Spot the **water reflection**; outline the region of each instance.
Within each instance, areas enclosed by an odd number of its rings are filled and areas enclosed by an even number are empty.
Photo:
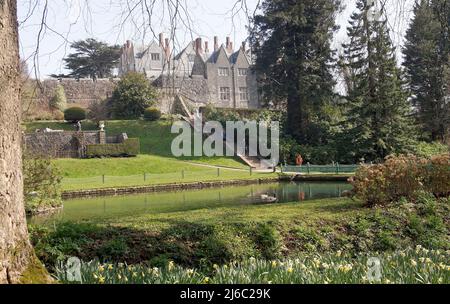
[[[191,210],[238,206],[243,205],[256,205],[274,203],[302,202],[313,199],[340,197],[344,191],[350,190],[351,186],[345,183],[325,183],[279,183],[260,185],[230,187],[215,189],[159,193],[153,193],[137,195],[70,200],[65,201],[63,210],[59,213],[44,217],[34,217],[28,220],[35,224],[44,223],[50,223],[61,220],[73,220],[78,221],[83,220],[115,218],[146,214],[181,212]]]

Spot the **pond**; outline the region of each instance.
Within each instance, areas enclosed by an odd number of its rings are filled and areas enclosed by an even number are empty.
[[[275,203],[301,202],[313,199],[318,199],[340,197],[344,191],[349,190],[353,187],[346,183],[325,182],[293,183],[279,183],[244,186],[239,186],[201,190],[194,190],[174,192],[154,193],[121,196],[66,200],[63,209],[59,213],[47,216],[30,217],[29,222],[33,224],[48,224],[58,221],[106,220],[112,218],[155,213],[168,213],[211,208],[232,207],[243,205],[252,205]],[[276,202],[271,201],[276,198]]]

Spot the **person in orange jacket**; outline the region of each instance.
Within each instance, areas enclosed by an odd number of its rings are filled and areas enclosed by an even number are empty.
[[[298,166],[302,166],[304,161],[301,155],[299,155],[301,154],[297,155],[296,160],[296,165]]]

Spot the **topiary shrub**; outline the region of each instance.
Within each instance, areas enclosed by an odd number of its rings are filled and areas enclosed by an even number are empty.
[[[81,121],[86,119],[87,115],[86,110],[82,109],[84,108],[77,107],[73,107],[66,110],[65,110],[64,114],[64,118],[66,121],[75,122]]]
[[[149,121],[156,121],[160,119],[162,115],[161,111],[156,108],[152,107],[148,108],[147,108],[144,113],[144,118]]]

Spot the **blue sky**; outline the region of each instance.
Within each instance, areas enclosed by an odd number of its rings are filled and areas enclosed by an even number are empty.
[[[70,42],[91,37],[113,44],[123,44],[128,38],[136,43],[144,43],[154,38],[154,34],[164,32],[169,36],[171,31],[170,22],[166,8],[160,6],[155,8],[151,23],[152,33],[150,29],[148,20],[143,20],[141,11],[137,9],[131,17],[123,14],[139,0],[97,0],[93,1],[79,0],[48,0],[48,12],[46,16],[46,23],[47,27],[43,28],[39,45],[39,55],[35,56],[38,37],[45,4],[45,0],[18,0],[19,8],[20,42],[22,58],[26,59],[31,71],[35,61],[38,68],[38,74],[42,79],[53,73],[66,73],[62,59],[70,52]],[[179,21],[175,35],[175,49],[183,48],[194,38],[200,36],[212,42],[214,34],[219,36],[220,41],[224,42],[226,36],[230,36],[237,46],[247,37],[247,21],[242,13],[233,18],[232,10],[235,0],[182,0],[187,4],[190,14],[189,24]],[[335,46],[337,47],[346,39],[345,30],[349,16],[354,9],[354,0],[345,0],[346,10],[337,18],[342,30],[336,35]],[[397,44],[401,43],[401,36],[406,26],[410,15],[403,15],[402,25],[394,25],[398,32],[393,37]],[[406,11],[410,11],[413,0],[387,0],[394,2],[404,2],[406,6]],[[248,9],[253,12],[258,0],[247,0]],[[30,7],[30,2],[39,4]],[[392,4],[392,11],[396,7]]]

